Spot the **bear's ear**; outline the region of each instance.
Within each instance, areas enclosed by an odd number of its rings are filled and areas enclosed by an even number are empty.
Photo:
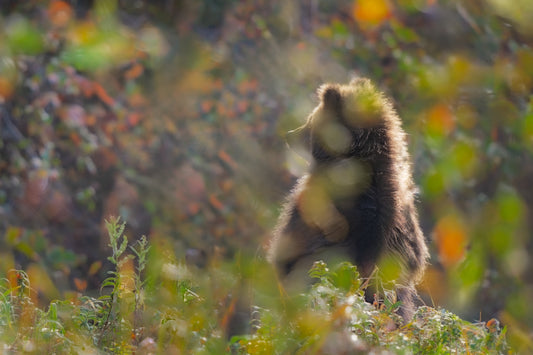
[[[320,87],[318,91],[320,97],[325,109],[330,110],[336,110],[340,109],[342,97],[338,86],[330,84],[325,84]]]

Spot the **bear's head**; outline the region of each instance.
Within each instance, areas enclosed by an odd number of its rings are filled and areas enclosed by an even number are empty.
[[[329,84],[322,85],[318,90],[319,103],[309,116],[306,123],[301,127],[290,132],[288,136],[289,144],[296,141],[304,144],[311,152],[315,163],[329,162],[352,157],[363,158],[371,150],[365,149],[357,149],[363,146],[370,136],[378,132],[386,124],[389,102],[372,84],[369,79],[355,79],[347,85]]]

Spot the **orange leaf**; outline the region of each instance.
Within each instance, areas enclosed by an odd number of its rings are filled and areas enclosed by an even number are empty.
[[[144,69],[142,65],[138,63],[134,63],[132,66],[132,67],[125,71],[124,76],[126,79],[131,80],[138,78],[144,71]]]
[[[87,281],[82,279],[76,278],[73,279],[77,291],[82,292],[87,288]]]
[[[127,120],[128,122],[131,126],[135,126],[140,122],[141,118],[141,114],[137,113],[132,113],[128,116]]]
[[[101,85],[97,83],[94,83],[93,85],[95,93],[101,101],[108,105],[109,106],[113,106],[114,102],[114,100],[113,99]]]
[[[237,164],[225,151],[221,150],[218,153],[218,157],[224,162],[233,168],[237,168]]]
[[[445,267],[450,267],[455,265],[463,259],[465,252],[467,241],[467,236],[465,227],[461,221],[457,216],[450,215],[440,219],[435,228],[435,234],[440,260]]]
[[[213,207],[214,207],[219,210],[223,209],[224,206],[223,205],[221,201],[215,196],[214,195],[210,195],[209,197],[209,201]]]
[[[452,112],[447,105],[443,104],[436,104],[428,113],[428,127],[429,131],[435,134],[440,135],[447,135],[453,130],[455,126],[454,117]]]
[[[12,96],[13,90],[13,86],[11,82],[7,79],[2,77],[0,77],[0,98],[7,99]]]
[[[67,2],[55,0],[51,2],[48,8],[48,14],[49,18],[53,25],[60,27],[64,26],[69,22],[73,15],[73,11],[71,7]]]
[[[498,331],[499,327],[499,322],[497,319],[493,318],[486,323],[486,326],[490,333],[494,333]]]
[[[18,287],[19,280],[21,279],[21,275],[16,270],[12,269],[7,271],[7,278],[9,282],[9,285],[10,289],[14,290],[15,289]]]
[[[221,321],[221,325],[222,329],[226,329],[229,325],[230,321],[234,315],[235,312],[237,299],[233,299],[230,304],[229,306],[224,313],[224,314]]]
[[[354,5],[353,10],[353,15],[354,17],[361,27],[366,28],[375,26],[379,25],[392,17],[392,7],[388,0],[357,0]]]

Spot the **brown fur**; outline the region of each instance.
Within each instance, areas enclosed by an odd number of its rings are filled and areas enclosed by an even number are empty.
[[[419,224],[414,201],[415,189],[412,178],[405,134],[401,127],[401,121],[389,101],[367,79],[357,79],[347,85],[327,84],[319,88],[320,103],[310,115],[305,125],[296,131],[304,136],[313,156],[309,173],[301,178],[287,199],[272,238],[268,258],[274,265],[286,288],[298,288],[297,284],[309,284],[306,275],[313,262],[321,259],[326,261],[349,260],[355,263],[363,277],[369,277],[376,267],[391,260],[397,267],[396,281],[398,299],[403,302],[399,312],[408,320],[412,315],[413,307],[414,285],[423,272],[429,254]]]

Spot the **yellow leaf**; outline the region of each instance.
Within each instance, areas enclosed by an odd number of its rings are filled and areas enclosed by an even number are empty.
[[[42,295],[49,299],[55,299],[60,296],[58,291],[53,282],[43,267],[37,264],[33,263],[28,266],[27,271],[28,276],[30,281],[32,292],[32,298],[38,298]]]
[[[92,263],[89,269],[88,274],[89,276],[93,276],[94,275],[100,270],[102,266],[102,262],[100,261],[96,261]]]
[[[366,28],[378,25],[391,18],[392,14],[392,7],[388,0],[357,0],[354,5],[353,10],[353,15],[355,19],[361,27]]]

